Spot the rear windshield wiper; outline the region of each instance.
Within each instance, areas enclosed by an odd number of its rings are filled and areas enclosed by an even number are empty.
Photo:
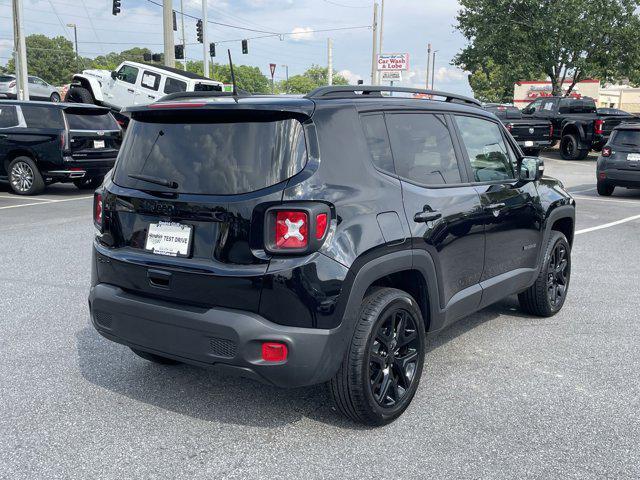
[[[174,189],[178,189],[178,184],[174,181],[167,180],[167,179],[139,174],[128,174],[128,177],[133,179],[140,180],[151,183],[163,186]]]

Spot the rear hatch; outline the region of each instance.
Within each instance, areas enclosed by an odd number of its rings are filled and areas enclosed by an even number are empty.
[[[640,128],[635,129],[619,129],[614,131],[608,144],[611,148],[611,156],[606,158],[606,163],[609,168],[616,168],[622,170],[640,171]]]
[[[132,110],[132,118],[113,176],[104,193],[104,226],[109,262],[98,262],[99,280],[136,293],[204,307],[216,306],[258,311],[263,278],[270,260],[263,250],[263,212],[266,207],[281,201],[288,180],[303,169],[307,158],[303,121],[308,117],[298,112],[253,108],[243,109],[243,104],[213,104],[197,107],[174,104],[155,104],[143,110]]]
[[[121,130],[113,116],[107,109],[101,108],[75,107],[71,106],[64,109],[64,113],[68,129],[68,148],[73,159],[79,161],[91,161],[111,159],[116,157],[120,147],[122,135]]]

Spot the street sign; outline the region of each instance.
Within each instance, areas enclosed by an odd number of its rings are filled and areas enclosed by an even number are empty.
[[[393,54],[377,54],[377,71],[400,71],[409,69],[409,53],[395,53]]]
[[[276,65],[275,63],[271,63],[269,64],[270,68],[271,76],[273,77],[275,73]]]
[[[402,75],[400,70],[388,71],[386,70],[381,72],[381,80],[384,81],[402,81]]]

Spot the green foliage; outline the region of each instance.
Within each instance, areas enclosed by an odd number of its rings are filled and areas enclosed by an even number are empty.
[[[253,93],[271,93],[271,88],[270,81],[264,76],[259,68],[246,65],[234,65],[234,73],[237,84],[237,88]],[[219,64],[214,64],[212,68],[212,78],[223,83],[231,83],[231,77],[229,65]]]
[[[118,53],[116,52],[111,52],[105,55],[102,55],[97,57],[91,61],[91,68],[96,69],[110,70],[111,71],[116,69],[118,65],[125,61],[129,61],[144,62],[143,55],[153,53],[147,48],[135,47]]]
[[[640,59],[640,43],[635,39],[640,28],[640,20],[635,12],[640,6],[640,0],[459,0],[462,7],[458,15],[458,29],[470,42],[454,60],[454,64],[472,72],[469,82],[475,82],[481,90],[488,84],[494,84],[492,95],[501,96],[516,75],[516,80],[546,76],[551,80],[554,94],[561,94],[563,80],[573,78],[568,94],[576,82],[588,78],[598,78],[602,81],[614,81],[626,77],[632,77]],[[489,61],[493,63],[493,67],[488,68]]]
[[[74,47],[72,42],[61,36],[50,38],[40,34],[26,36],[26,42],[28,73],[37,76],[54,85],[60,85],[69,82],[72,74],[84,68],[88,68],[88,60],[83,58],[76,59]],[[7,72],[15,72],[15,66],[13,58],[8,61],[7,68]]]
[[[288,89],[286,80],[278,83],[278,91],[285,92],[296,94],[305,94],[318,87],[328,85],[328,68],[317,65],[313,65],[301,75],[294,75],[289,78]],[[348,80],[334,71],[333,76],[333,85],[348,85]]]

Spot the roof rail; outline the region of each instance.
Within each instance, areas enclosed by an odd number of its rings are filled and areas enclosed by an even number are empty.
[[[172,93],[164,96],[157,100],[158,102],[169,101],[180,99],[204,98],[219,97],[238,97],[251,96],[250,93],[243,90],[238,90],[237,95],[232,92],[226,92],[213,90],[211,91],[200,91],[178,92]]]
[[[402,87],[371,86],[359,85],[353,86],[345,85],[339,86],[330,86],[320,87],[315,89],[306,95],[306,98],[314,99],[323,98],[369,98],[382,97],[382,92],[397,92],[417,94],[443,98],[445,102],[454,102],[465,103],[477,106],[481,106],[481,102],[473,98],[441,91]]]

